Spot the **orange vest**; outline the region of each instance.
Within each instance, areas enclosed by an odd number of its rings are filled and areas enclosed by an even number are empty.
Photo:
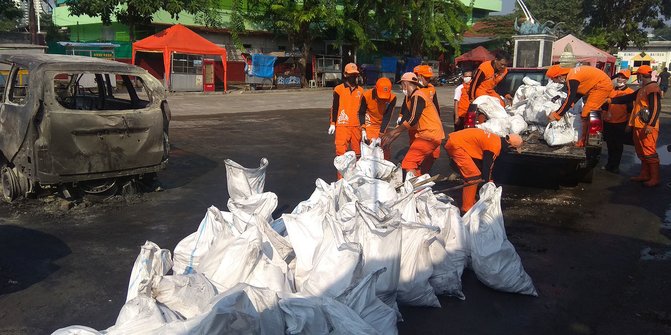
[[[396,97],[393,92],[388,100],[375,99],[373,95],[375,87],[364,92],[363,98],[365,99],[367,109],[365,119],[365,127],[377,127],[378,130],[382,123],[383,118],[388,106],[392,103],[395,104],[396,102]]]
[[[502,73],[496,73],[491,61],[487,61],[480,64],[473,77],[473,82],[477,81],[480,76],[484,76],[484,80],[475,88],[475,92],[474,99],[480,96],[487,95],[495,97],[500,99],[500,95],[495,91],[495,87],[504,79],[508,71],[507,67]]]
[[[628,121],[629,117],[626,104],[609,104],[608,110],[602,113],[603,117],[603,121],[609,123],[623,123]],[[626,87],[623,90],[615,89],[610,94],[609,98],[614,98],[620,96],[629,94],[634,92],[631,88]]]
[[[334,88],[334,92],[339,95],[339,105],[335,120],[332,119],[329,121],[337,126],[358,127],[360,126],[358,115],[359,110],[364,91],[363,87],[357,86],[353,91],[343,83]],[[333,113],[331,113],[331,118],[333,118]]]
[[[452,146],[463,148],[471,158],[482,160],[484,151],[490,151],[494,153],[494,159],[499,156],[501,149],[501,138],[497,135],[478,128],[469,128],[451,133],[448,140]]]
[[[567,83],[572,80],[576,80],[580,83],[576,93],[586,97],[590,92],[595,89],[600,89],[608,91],[612,91],[612,82],[609,76],[604,71],[592,66],[579,66],[581,67],[574,68],[569,71],[566,81]]]
[[[470,83],[464,83],[462,88],[462,92],[459,100],[457,104],[458,111],[457,112],[458,117],[466,117],[467,111],[470,104],[470,101],[468,97],[468,91],[470,88],[470,84],[472,83],[468,82]]]
[[[633,110],[630,117],[629,121],[629,125],[635,128],[644,128],[646,124],[638,117],[638,113],[642,110],[648,108],[650,104],[648,100],[648,96],[652,93],[661,94],[661,90],[656,82],[652,82],[639,89],[634,103]],[[660,120],[658,118],[654,125],[650,126],[655,129],[659,129]],[[654,110],[650,110],[650,120],[654,119],[659,116],[653,114]]]
[[[415,130],[416,134],[415,137],[430,141],[439,142],[445,138],[445,135],[441,121],[436,108],[433,103],[431,98],[426,93],[420,89],[416,89],[413,93],[410,99],[406,99],[406,103],[410,112],[408,120],[403,122],[403,125],[411,131]],[[425,107],[421,114],[417,123],[413,127],[409,124],[415,119],[417,114],[415,110],[417,103],[413,106],[411,106],[410,100],[415,100],[417,99],[423,99],[425,103]]]

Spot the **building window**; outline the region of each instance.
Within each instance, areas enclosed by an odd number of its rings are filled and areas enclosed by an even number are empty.
[[[202,55],[173,54],[173,73],[178,74],[202,74]]]

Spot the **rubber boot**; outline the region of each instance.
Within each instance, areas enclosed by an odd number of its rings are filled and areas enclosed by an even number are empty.
[[[478,186],[477,184],[473,184],[475,185],[470,185],[463,188],[462,193],[462,207],[461,209],[462,213],[465,213],[472,208],[476,201],[476,197]]]
[[[589,118],[582,118],[582,131],[580,135],[581,135],[577,143],[576,144],[577,147],[585,147],[587,141],[589,129]]]
[[[648,162],[646,161],[642,161],[641,164],[641,171],[639,175],[637,176],[631,177],[630,180],[636,182],[644,182],[649,180],[650,178],[650,167]]]
[[[660,182],[659,177],[659,173],[660,165],[658,161],[652,163],[648,163],[650,178],[648,181],[644,182],[644,186],[648,187],[652,187],[657,186]]]

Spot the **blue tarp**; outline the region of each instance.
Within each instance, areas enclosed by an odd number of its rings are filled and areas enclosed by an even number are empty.
[[[274,64],[277,58],[276,56],[272,56],[260,54],[252,54],[252,64],[251,75],[262,78],[273,78],[274,72]]]
[[[421,58],[417,57],[418,58],[408,57],[405,64],[406,66],[405,68],[405,72],[413,72],[414,67],[421,64]]]
[[[383,57],[381,60],[380,72],[387,72],[396,73],[397,69],[397,64],[398,60],[394,57]]]

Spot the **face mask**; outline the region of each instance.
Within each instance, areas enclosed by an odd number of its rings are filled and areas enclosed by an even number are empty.
[[[626,82],[617,82],[616,84],[618,88],[620,88],[626,86]]]
[[[464,77],[463,79],[464,83],[468,83],[470,82],[472,78],[470,77]]]
[[[349,84],[354,85],[356,82],[356,77],[346,77],[346,80]]]
[[[405,96],[408,96],[408,91],[404,89],[402,91]]]

